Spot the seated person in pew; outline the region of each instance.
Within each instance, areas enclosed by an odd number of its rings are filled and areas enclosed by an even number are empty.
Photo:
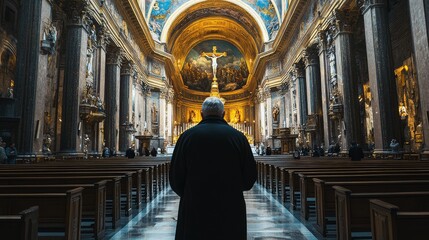
[[[133,148],[131,147],[129,147],[126,152],[126,155],[125,156],[130,159],[135,157],[135,152]]]
[[[349,157],[350,157],[352,161],[358,161],[365,157],[364,156],[363,150],[356,142],[352,142],[349,151]]]

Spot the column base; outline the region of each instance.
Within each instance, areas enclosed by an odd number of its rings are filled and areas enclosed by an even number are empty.
[[[420,160],[427,161],[429,161],[429,149],[425,150],[420,154]]]
[[[375,159],[402,159],[403,152],[394,152],[390,150],[384,149],[375,149],[372,154]]]
[[[21,163],[24,164],[35,163],[37,162],[37,158],[36,154],[30,154],[26,153],[24,154],[18,154],[16,159],[17,159],[16,163],[21,164]]]
[[[85,154],[82,152],[60,152],[55,155],[56,159],[81,159],[85,158]]]

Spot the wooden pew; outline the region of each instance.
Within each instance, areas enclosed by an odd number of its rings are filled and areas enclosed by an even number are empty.
[[[417,207],[416,205],[426,205],[429,211],[429,191],[410,192],[401,185],[397,185],[398,192],[392,192],[395,187],[393,186],[389,186],[389,192],[384,192],[385,188],[384,185],[377,185],[369,186],[374,191],[378,190],[381,192],[352,192],[351,190],[338,186],[334,186],[335,194],[335,204],[337,231],[337,239],[342,240],[352,240],[352,232],[371,232],[370,215],[370,207],[369,200],[373,199],[377,199],[401,206],[405,206],[404,209],[408,211],[413,210],[414,207],[422,210],[421,206]]]
[[[371,225],[372,235],[374,240],[399,240],[403,239],[424,240],[428,239],[429,211],[399,211],[400,207],[382,201],[377,199],[370,200],[370,205]]]
[[[370,180],[366,181],[347,181],[347,179],[343,182],[326,182],[323,180],[315,178],[313,180],[315,184],[316,210],[316,228],[322,235],[326,236],[327,232],[327,227],[328,217],[335,217],[335,194],[333,186],[340,186],[358,192],[372,192],[370,191],[378,192],[382,188],[386,192],[390,191],[394,192],[401,188],[407,191],[429,191],[429,180],[394,180],[374,181]],[[373,186],[375,185],[379,185],[378,189]]]
[[[106,191],[106,185],[107,181],[103,180],[93,184],[79,184],[57,185],[0,185],[0,193],[46,193],[44,192],[53,193],[60,193],[72,189],[79,187],[83,187],[85,189],[82,192],[82,219],[88,218],[94,220],[93,228],[93,232],[95,239],[102,239],[105,234]]]
[[[112,223],[114,228],[120,225],[120,206],[121,208],[120,201],[121,185],[120,183],[121,177],[105,176],[81,176],[63,177],[55,176],[53,177],[0,177],[0,184],[5,185],[45,185],[52,185],[75,184],[94,184],[100,181],[107,180],[106,191],[106,199],[112,202]]]
[[[39,239],[43,238],[40,233],[46,230],[50,232],[58,230],[61,237],[64,233],[64,239],[69,240],[76,240],[80,239],[82,204],[82,192],[83,188],[76,188],[62,193],[49,193],[17,194],[0,194],[0,213],[1,215],[10,214],[35,205],[39,206]]]
[[[80,176],[78,177],[85,176],[104,176],[109,178],[112,177],[121,177],[121,192],[125,197],[125,215],[130,217],[132,209],[132,178],[133,172],[125,171],[127,172],[117,171],[112,172],[108,171],[90,171],[92,172],[80,171],[79,172],[71,171],[69,172],[61,171],[61,169],[53,169],[53,171],[48,171],[44,170],[43,172],[31,171],[17,171],[5,173],[0,171],[0,177],[35,177],[35,178],[44,176],[48,177],[50,176],[54,177],[56,176],[67,177]],[[135,175],[134,178],[138,178]],[[138,207],[141,204],[137,204]],[[138,173],[134,173],[134,175]]]
[[[422,172],[417,172],[414,170],[404,170],[399,169],[395,170],[385,170],[387,171],[379,170],[362,170],[349,172],[347,171],[343,171],[323,172],[319,174],[315,174],[314,172],[304,173],[299,173],[300,181],[300,193],[301,213],[305,220],[308,220],[309,216],[309,211],[310,205],[308,199],[315,196],[314,193],[314,187],[313,178],[321,179],[327,181],[362,181],[369,180],[367,181],[388,180],[407,180],[411,179],[416,180],[418,179],[429,180],[429,170],[422,170]],[[291,196],[291,204],[297,205],[294,203],[292,201],[297,201]]]
[[[81,164],[77,164],[65,165],[55,165],[49,164],[32,165],[32,168],[28,167],[10,168],[0,168],[0,173],[5,172],[36,172],[59,171],[63,172],[66,171],[80,172],[84,171],[87,172],[102,171],[106,172],[107,171],[113,172],[114,171],[137,172],[132,174],[132,185],[133,189],[136,193],[136,197],[135,202],[138,208],[144,199],[146,203],[150,196],[148,191],[146,190],[146,186],[151,182],[152,182],[151,178],[150,167],[124,167],[115,165],[115,166],[98,165],[90,164],[92,165]],[[126,188],[124,184],[122,184],[122,188]],[[144,189],[145,191],[141,190]]]
[[[0,230],[2,238],[6,239],[23,240],[38,240],[38,230],[39,210],[39,206],[34,206],[17,213],[19,214],[7,215],[0,215]]]

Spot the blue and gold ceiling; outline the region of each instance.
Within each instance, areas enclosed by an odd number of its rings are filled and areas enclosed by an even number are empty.
[[[173,82],[174,88],[183,94],[198,95],[208,94],[213,75],[209,62],[200,55],[202,51],[208,52],[212,51],[212,45],[218,45],[219,52],[230,51],[227,58],[220,58],[218,68],[219,90],[225,97],[230,95],[245,96],[248,92],[253,92],[256,86],[256,81],[252,76],[253,64],[259,53],[263,52],[267,43],[274,40],[276,36],[289,5],[289,0],[139,0],[139,5],[148,25],[152,38],[165,46],[165,51],[173,56],[175,62],[173,71],[176,77]]]
[[[152,35],[155,40],[163,41],[162,34],[170,17],[180,14],[179,12],[185,11],[192,5],[204,1],[200,0],[146,0],[144,7],[145,15]],[[266,41],[274,38],[280,26],[283,13],[287,8],[288,4],[288,0],[231,0],[230,2],[244,8],[261,21],[268,35],[268,39],[265,39]]]

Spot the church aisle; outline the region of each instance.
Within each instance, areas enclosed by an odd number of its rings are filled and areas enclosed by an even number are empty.
[[[302,240],[306,239],[311,240],[316,240],[317,238],[297,219],[285,208],[269,194],[256,184],[251,191],[245,192],[245,196],[247,208],[248,234],[248,240],[280,240],[285,239]],[[124,227],[112,235],[111,240],[174,240],[178,205],[179,205],[179,197],[170,189],[160,195],[145,209],[136,216]]]

